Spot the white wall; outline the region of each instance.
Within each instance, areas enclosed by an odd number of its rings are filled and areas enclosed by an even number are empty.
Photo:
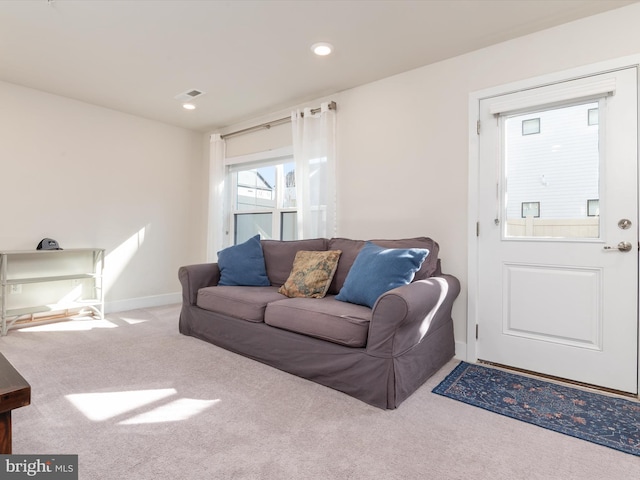
[[[176,273],[179,265],[204,261],[206,248],[206,162],[202,157],[210,137],[166,125],[22,87],[0,82],[0,249],[31,249],[45,236],[57,239],[63,247],[101,246],[107,249],[107,303],[114,309],[170,300],[180,291]],[[456,339],[462,344],[466,338],[466,313],[468,198],[468,101],[470,92],[600,61],[640,53],[640,4],[636,4],[504,43],[307,103],[315,108],[324,99],[338,102],[338,235],[355,238],[431,236],[440,243],[444,270],[459,277],[464,288],[454,308]],[[228,153],[236,155],[282,146],[286,126],[229,140]],[[229,131],[288,115],[286,109],[224,130]]]
[[[108,309],[116,310],[180,300],[177,272],[180,265],[199,262],[204,258],[206,235],[204,207],[205,189],[203,178],[205,142],[201,134],[0,81],[0,249],[34,249],[42,237],[55,238],[63,248],[84,247],[102,247],[106,249],[106,300]]]
[[[490,87],[619,57],[640,53],[640,4],[633,5],[527,36],[385,79],[328,97],[338,103],[338,235],[363,239],[377,237],[395,238],[422,235],[431,236],[439,242],[444,271],[456,275],[461,281],[463,289],[453,311],[456,339],[459,344],[466,342],[468,209],[469,115],[469,93]],[[249,154],[254,146],[265,145],[265,141],[254,142],[250,135],[234,138],[234,150]],[[225,131],[246,127],[249,121]],[[308,106],[319,106],[319,99]],[[283,112],[274,112],[273,119]],[[256,123],[266,121],[262,116]]]

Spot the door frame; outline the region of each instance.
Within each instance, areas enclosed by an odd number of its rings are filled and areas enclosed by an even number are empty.
[[[467,322],[465,360],[473,364],[478,360],[477,349],[476,329],[479,321],[478,302],[478,284],[479,280],[478,263],[478,220],[479,216],[478,205],[480,156],[479,139],[479,118],[480,100],[547,85],[576,79],[629,67],[638,67],[640,73],[640,55],[634,55],[535,77],[469,93],[469,117],[468,121],[469,143],[468,211],[468,223],[467,227],[468,249]],[[638,384],[640,387],[640,339],[639,337],[637,366],[638,372]],[[639,93],[638,111],[640,116],[640,95]],[[640,122],[638,122],[639,137],[640,139]],[[640,177],[637,185],[640,190]],[[640,86],[637,87],[640,94]]]

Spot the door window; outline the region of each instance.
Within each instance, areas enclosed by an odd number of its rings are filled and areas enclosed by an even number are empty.
[[[503,204],[507,214],[503,232],[505,237],[600,238],[600,219],[599,215],[600,179],[599,125],[597,119],[598,101],[585,103],[552,108],[547,110],[502,117],[504,148],[504,193]]]

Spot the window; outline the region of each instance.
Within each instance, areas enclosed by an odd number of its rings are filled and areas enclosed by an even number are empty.
[[[598,125],[599,123],[599,109],[597,108],[592,108],[588,110],[588,125]]]
[[[601,156],[599,144],[599,127],[586,125],[585,120],[593,111],[598,112],[598,101],[587,101],[565,105],[556,105],[534,113],[516,113],[504,117],[504,167],[507,180],[504,196],[507,218],[505,233],[507,237],[588,238],[598,238],[600,234],[598,213],[600,192],[600,172]],[[521,126],[532,120],[545,121],[545,130],[537,135],[526,137],[521,135]]]
[[[264,239],[293,240],[297,238],[297,221],[295,179],[295,164],[291,155],[255,161],[250,160],[254,157],[232,159],[227,168],[229,183],[231,187],[230,197],[229,222],[233,244],[239,244],[258,234]],[[267,151],[262,157],[269,156]]]
[[[540,202],[522,202],[521,207],[521,218],[531,217],[540,218]]]
[[[292,129],[281,128],[273,139],[265,140],[264,145],[287,145],[260,152],[233,156],[227,156],[231,152],[241,152],[255,144],[250,141],[227,143],[224,137],[242,133],[253,128],[242,130],[224,135],[212,133],[209,160],[209,196],[208,201],[207,258],[216,262],[218,252],[231,245],[239,243],[259,233],[263,239],[296,240],[300,238],[334,237],[336,230],[336,181],[335,102],[321,104],[320,108],[293,112],[292,116],[281,120],[291,120]],[[255,126],[260,130],[269,124]],[[295,145],[296,159],[293,154]]]
[[[538,134],[540,133],[540,118],[531,118],[533,119],[522,120],[522,134],[523,136],[527,135]]]

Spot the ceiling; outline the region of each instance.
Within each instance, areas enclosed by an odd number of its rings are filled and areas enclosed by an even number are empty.
[[[543,29],[627,5],[637,0],[376,0],[303,1],[258,0],[230,1],[220,0],[0,0],[0,80],[32,88],[197,131],[212,131],[226,126]],[[193,88],[206,93],[195,100],[195,111],[185,111],[174,97]],[[336,52],[327,57],[317,57],[310,52],[311,44],[322,41],[333,43]]]

